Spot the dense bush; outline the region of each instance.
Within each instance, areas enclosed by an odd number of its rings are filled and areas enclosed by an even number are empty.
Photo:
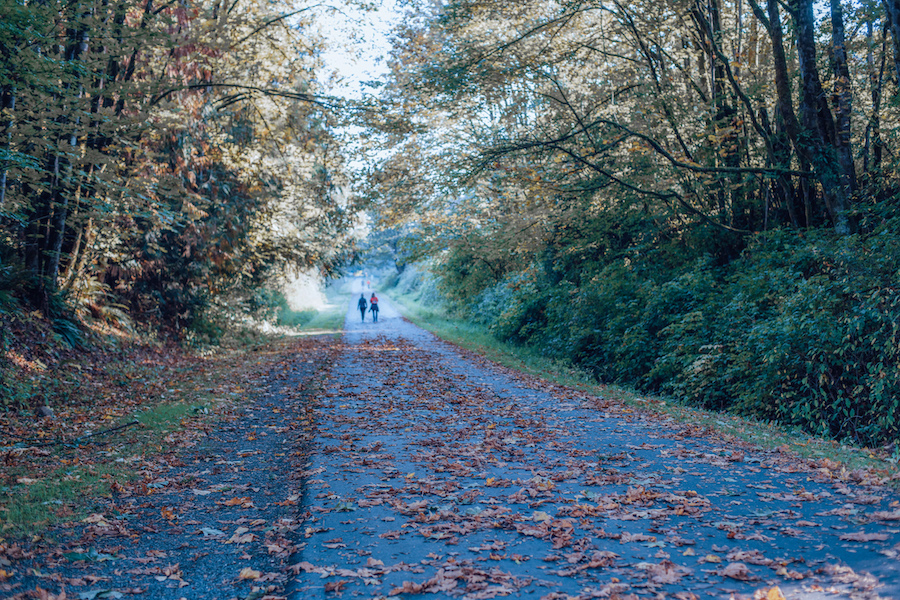
[[[900,434],[900,232],[900,222],[888,220],[872,232],[840,237],[829,231],[769,232],[753,237],[739,256],[728,262],[705,255],[676,269],[659,263],[659,255],[640,258],[612,256],[588,278],[583,267],[577,278],[561,272],[552,261],[535,261],[526,269],[507,272],[499,281],[487,279],[482,268],[468,266],[460,252],[439,267],[443,288],[456,290],[449,300],[472,319],[486,325],[498,339],[537,346],[554,358],[568,359],[604,380],[629,384],[646,391],[661,391],[698,405],[754,415],[821,434],[868,444],[886,443]]]

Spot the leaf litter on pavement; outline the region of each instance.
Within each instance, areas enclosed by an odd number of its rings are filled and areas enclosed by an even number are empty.
[[[835,462],[801,460],[784,448],[768,452],[733,440],[712,438],[707,429],[628,408],[609,400],[519,374],[444,343],[385,311],[379,324],[352,324],[341,346],[308,342],[255,381],[248,408],[233,406],[221,426],[185,432],[145,460],[139,481],[116,486],[113,501],[58,534],[58,542],[0,544],[0,588],[7,597],[61,600],[68,598],[384,598],[435,597],[476,599],[502,597],[579,600],[587,598],[899,598],[900,502],[872,471],[847,471]],[[315,371],[328,364],[331,377],[313,400],[309,386]]]
[[[401,319],[384,319],[378,324],[353,324],[345,339],[347,348],[333,367],[328,387],[319,397],[316,441],[304,473],[307,482],[304,534],[308,542],[294,567],[299,597],[408,597],[426,594],[475,600],[505,596],[546,599],[625,598],[860,598],[899,597],[900,503],[882,479],[868,471],[848,472],[829,460],[808,462],[782,448],[769,452],[733,440],[710,437],[707,431],[514,372],[439,341]]]

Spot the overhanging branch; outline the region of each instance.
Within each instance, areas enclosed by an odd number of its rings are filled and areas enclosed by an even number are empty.
[[[316,96],[299,92],[293,92],[270,88],[237,84],[221,83],[198,83],[175,87],[159,94],[151,99],[150,106],[156,105],[171,94],[181,91],[209,88],[220,88],[244,91],[246,98],[250,98],[255,94],[273,97],[282,97],[318,105],[324,108],[337,108],[338,104],[334,99]],[[236,95],[232,94],[223,99],[225,105],[231,104],[240,94]]]

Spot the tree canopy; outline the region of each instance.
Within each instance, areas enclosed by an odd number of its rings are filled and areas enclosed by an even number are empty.
[[[97,313],[118,305],[140,319],[155,319],[178,328],[190,325],[213,299],[252,294],[263,281],[291,269],[312,267],[333,270],[350,248],[347,233],[353,222],[350,200],[344,193],[343,157],[335,135],[334,101],[323,97],[317,82],[322,42],[314,20],[314,6],[280,2],[160,2],[141,0],[25,3],[13,0],[3,2],[4,25],[0,32],[2,113],[0,144],[0,280],[3,288],[23,297],[35,307],[51,313],[64,300]]]

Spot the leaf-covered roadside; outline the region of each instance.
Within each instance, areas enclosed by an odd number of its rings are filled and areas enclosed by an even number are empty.
[[[485,325],[468,321],[452,310],[427,304],[428,279],[419,272],[408,276],[392,290],[394,300],[400,303],[413,323],[456,345],[465,351],[477,354],[507,367],[596,395],[614,399],[637,409],[659,413],[681,422],[696,424],[709,428],[711,435],[723,435],[770,449],[785,447],[803,457],[814,461],[825,459],[845,465],[848,470],[860,469],[873,470],[889,480],[891,486],[900,487],[900,450],[895,442],[874,448],[811,434],[801,429],[770,420],[718,409],[701,408],[677,395],[660,395],[638,391],[614,384],[600,383],[588,372],[566,361],[547,356],[544,348],[499,341]]]
[[[165,390],[194,390],[202,381],[210,393],[204,410],[192,410],[197,404],[181,403],[189,409],[179,419],[156,431],[141,428],[145,438],[124,439],[103,449],[79,448],[77,467],[88,471],[100,469],[116,448],[128,451],[119,471],[103,481],[108,497],[64,508],[68,520],[26,540],[4,539],[0,545],[0,590],[17,598],[120,597],[124,594],[152,593],[153,597],[182,597],[188,592],[196,597],[221,597],[226,586],[235,587],[234,595],[260,597],[277,591],[287,579],[280,567],[294,551],[295,510],[300,498],[299,479],[291,480],[292,462],[303,449],[310,420],[305,400],[334,349],[330,338],[305,338],[208,359],[168,356],[175,366],[162,371],[158,383],[165,383]],[[72,514],[76,508],[88,509],[91,514]],[[177,371],[190,361],[190,374]]]
[[[107,497],[140,477],[156,453],[195,442],[226,407],[243,397],[256,373],[278,358],[289,346],[223,348],[215,355],[204,357],[171,345],[132,344],[124,341],[74,350],[56,342],[45,320],[12,322],[11,334],[17,342],[5,353],[4,386],[19,400],[0,414],[0,506],[1,538],[10,538],[25,533],[40,533],[48,525],[85,515],[94,499]]]

